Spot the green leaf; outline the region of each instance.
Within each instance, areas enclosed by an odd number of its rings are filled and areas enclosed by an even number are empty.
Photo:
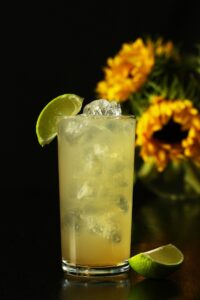
[[[192,163],[192,162],[189,161],[184,165],[185,169],[185,181],[193,190],[199,194],[200,194],[200,166],[199,168]]]

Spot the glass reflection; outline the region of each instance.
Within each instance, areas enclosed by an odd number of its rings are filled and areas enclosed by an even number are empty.
[[[96,279],[73,278],[73,276],[67,276],[62,282],[62,286],[60,290],[60,295],[59,300],[73,300],[77,299],[86,300],[140,300],[152,300],[161,299],[163,300],[176,299],[182,296],[182,292],[179,286],[174,281],[167,279],[158,280],[148,279],[144,279],[140,281],[136,280],[136,281],[128,275],[124,275],[123,277],[114,278]]]
[[[126,275],[117,277],[116,275],[114,278],[106,278],[98,280],[99,279],[81,279],[79,280],[75,279],[71,276],[66,277],[63,281],[62,286],[60,297],[60,300],[76,299],[87,300],[123,300],[127,300],[130,292],[130,281]]]

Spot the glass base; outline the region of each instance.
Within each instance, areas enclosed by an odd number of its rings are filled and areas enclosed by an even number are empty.
[[[126,262],[123,264],[115,266],[109,267],[97,267],[83,266],[70,264],[68,263],[64,260],[62,260],[62,267],[63,271],[70,275],[87,276],[97,277],[100,276],[110,276],[122,274],[128,271],[130,267],[128,263],[129,262]]]

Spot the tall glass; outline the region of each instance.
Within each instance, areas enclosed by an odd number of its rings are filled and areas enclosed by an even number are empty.
[[[95,275],[118,274],[128,271],[129,267],[127,260],[130,256],[132,217],[132,202],[134,162],[135,118],[132,116],[94,116],[78,115],[64,118],[59,122],[58,129],[58,145],[60,208],[61,234],[62,260],[63,270],[71,274],[86,275]]]

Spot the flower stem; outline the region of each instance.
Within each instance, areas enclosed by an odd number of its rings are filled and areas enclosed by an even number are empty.
[[[185,178],[186,182],[194,189],[195,193],[196,191],[199,195],[200,193],[200,170],[196,168],[194,164],[193,163],[188,161],[186,165],[185,163]]]

